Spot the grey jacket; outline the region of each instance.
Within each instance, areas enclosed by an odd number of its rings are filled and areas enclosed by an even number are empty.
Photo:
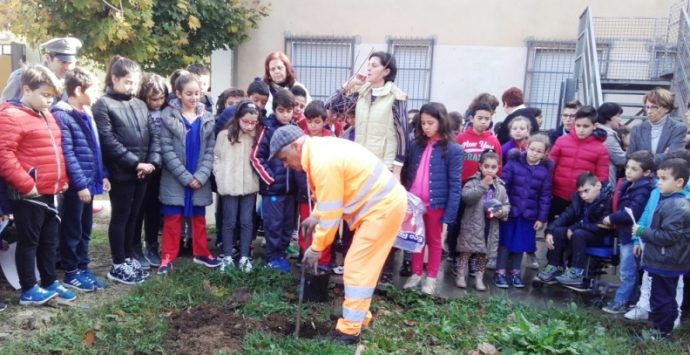
[[[677,272],[683,272],[690,271],[690,200],[683,197],[672,197],[661,200],[657,206],[652,218],[651,226],[644,229],[640,237],[645,244],[642,257],[642,266],[658,270]]]
[[[665,153],[670,152],[678,151],[684,149],[685,145],[684,140],[687,129],[682,123],[668,115],[667,115],[658,144],[656,152],[652,152],[651,143],[651,124],[646,120],[632,128],[630,135],[630,145],[627,150],[628,156],[633,153],[641,150],[645,150],[654,154],[654,162],[658,165],[665,159]]]
[[[480,173],[477,173],[468,180],[463,187],[461,193],[462,195],[461,200],[464,207],[461,222],[460,234],[458,239],[457,248],[457,252],[486,253],[490,258],[496,255],[498,245],[499,229],[499,219],[493,218],[490,221],[489,233],[488,238],[485,238],[485,212],[483,199],[487,190],[481,183]],[[504,220],[509,216],[510,210],[510,204],[506,190],[503,182],[500,178],[496,178],[493,185],[495,192],[495,199],[502,203],[502,210],[505,217]]]
[[[193,193],[193,206],[209,206],[212,202],[212,192],[209,179],[213,166],[213,151],[215,143],[215,137],[213,129],[214,123],[214,117],[204,110],[203,103],[196,109],[201,115],[202,122],[200,155],[196,172],[192,173],[185,168],[186,156],[186,131],[180,111],[171,101],[171,105],[161,112],[161,153],[163,164],[160,187],[160,201],[165,205],[184,206],[184,189],[195,177],[203,186]]]
[[[598,127],[606,131],[607,135],[606,139],[604,143],[609,153],[609,173],[611,186],[616,186],[617,176],[617,168],[624,168],[627,161],[626,152],[622,149],[621,140],[616,132],[611,128],[605,125],[599,125]]]
[[[17,99],[17,100],[21,98],[21,77],[24,71],[24,68],[19,68],[11,73],[7,80],[6,86],[2,92],[2,97],[0,98],[0,102],[4,102],[10,100]]]

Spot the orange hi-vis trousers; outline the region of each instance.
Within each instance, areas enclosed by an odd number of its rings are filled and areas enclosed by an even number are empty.
[[[344,334],[356,335],[360,333],[362,326],[368,326],[372,316],[369,310],[373,293],[378,281],[383,266],[403,222],[407,207],[407,195],[402,186],[397,186],[388,196],[374,206],[355,231],[351,246],[344,261],[344,274],[345,298],[343,304],[343,314],[337,323],[336,329]]]

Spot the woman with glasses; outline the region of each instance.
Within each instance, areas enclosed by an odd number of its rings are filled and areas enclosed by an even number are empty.
[[[663,88],[655,88],[645,95],[643,100],[647,117],[648,119],[632,128],[630,136],[630,145],[627,152],[628,156],[636,151],[645,150],[651,152],[654,156],[654,161],[657,165],[663,161],[666,153],[684,149],[684,141],[687,129],[681,122],[671,117],[669,113],[673,110],[675,97],[673,93]]]
[[[561,112],[561,121],[555,129],[549,130],[548,134],[552,147],[558,138],[562,136],[568,135],[569,132],[574,122],[575,116],[577,111],[582,105],[578,100],[574,100],[566,103],[563,108]]]

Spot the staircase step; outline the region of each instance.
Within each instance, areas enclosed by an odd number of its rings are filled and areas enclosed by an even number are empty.
[[[672,82],[664,80],[622,80],[602,79],[601,84],[602,90],[616,90],[639,91],[648,91],[658,87],[666,88],[670,88]]]

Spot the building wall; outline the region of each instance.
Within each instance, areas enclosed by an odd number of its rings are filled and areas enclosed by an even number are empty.
[[[470,1],[437,0],[428,2],[415,0],[348,1],[330,0],[282,0],[272,2],[269,16],[261,21],[258,28],[250,33],[251,38],[236,49],[236,74],[229,85],[213,83],[214,93],[232,85],[245,88],[255,76],[262,76],[264,58],[270,51],[285,51],[285,35],[312,36],[357,36],[359,43],[356,50],[362,58],[373,49],[387,49],[386,38],[436,38],[432,69],[431,100],[443,102],[451,110],[464,111],[468,103],[476,94],[486,91],[498,96],[507,88],[512,86],[523,87],[527,52],[525,41],[529,38],[560,40],[576,40],[578,17],[588,4],[596,17],[667,17],[671,6],[676,0],[635,1],[623,0],[526,0],[516,1],[494,0]],[[500,109],[495,118],[499,120],[505,115]],[[363,59],[359,57],[354,66],[358,67]]]

